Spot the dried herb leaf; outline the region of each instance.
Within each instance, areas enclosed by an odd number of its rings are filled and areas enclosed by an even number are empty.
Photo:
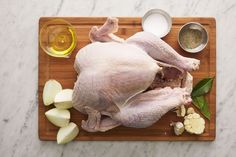
[[[211,90],[214,78],[214,77],[212,78],[208,78],[204,79],[197,83],[195,87],[194,87],[191,95],[193,98],[196,97],[201,96],[207,93]]]
[[[205,100],[204,96],[200,96],[198,97],[193,98],[192,97],[193,103],[196,107],[200,109],[200,111],[206,118],[210,120],[210,113],[207,101]]]
[[[192,98],[194,104],[197,108],[201,110],[203,107],[205,103],[205,100],[203,96],[199,96],[199,97]]]
[[[205,101],[206,103],[201,110],[201,112],[209,121],[210,119],[210,114],[209,107],[207,101]]]

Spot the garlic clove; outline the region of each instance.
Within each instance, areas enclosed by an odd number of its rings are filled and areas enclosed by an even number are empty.
[[[174,122],[170,124],[170,125],[174,127],[174,131],[177,136],[181,135],[184,131],[184,129],[185,131],[184,126],[182,122]]]
[[[193,107],[189,107],[187,110],[187,114],[191,114],[195,113],[195,112]]]
[[[182,106],[177,107],[175,111],[178,117],[184,117],[186,113],[186,109],[184,105],[180,105]]]

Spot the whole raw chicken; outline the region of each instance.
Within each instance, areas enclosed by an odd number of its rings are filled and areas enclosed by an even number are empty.
[[[138,32],[126,40],[121,39],[113,34],[118,30],[118,18],[108,18],[104,25],[99,28],[94,25],[89,34],[92,43],[79,50],[75,60],[74,67],[78,74],[78,77],[74,87],[73,98],[73,107],[83,113],[88,115],[88,119],[82,122],[82,128],[89,132],[106,131],[121,125],[129,127],[142,128],[150,126],[160,119],[166,113],[171,109],[191,102],[190,94],[192,89],[192,76],[187,72],[198,69],[200,62],[199,60],[184,57],[180,55],[164,41],[152,34],[147,32]]]

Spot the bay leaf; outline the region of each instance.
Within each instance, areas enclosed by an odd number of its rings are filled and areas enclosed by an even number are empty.
[[[206,118],[210,120],[210,113],[208,104],[205,98],[203,97],[205,96],[198,96],[200,97],[196,97],[192,98],[193,102],[193,103],[196,107],[200,109],[200,111]]]
[[[194,98],[195,97],[201,96],[207,93],[211,90],[214,78],[214,77],[212,78],[206,78],[197,83],[193,89],[192,94],[191,92],[191,96]]]
[[[201,110],[203,107],[205,103],[205,100],[203,96],[198,96],[200,97],[196,97],[192,98],[193,102],[193,103],[197,108]]]

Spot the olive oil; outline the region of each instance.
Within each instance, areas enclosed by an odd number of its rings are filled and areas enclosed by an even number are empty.
[[[56,55],[65,55],[71,52],[75,46],[75,35],[72,29],[70,28],[65,27],[61,26],[63,27],[59,27],[52,29],[52,31],[53,32],[49,33],[49,46],[50,52]]]
[[[43,25],[40,31],[40,36],[39,41],[40,39],[40,45],[43,50],[49,55],[55,57],[61,57],[68,58],[76,46],[77,40],[76,36],[76,32],[73,26],[68,22],[62,19],[55,19],[47,22]]]

